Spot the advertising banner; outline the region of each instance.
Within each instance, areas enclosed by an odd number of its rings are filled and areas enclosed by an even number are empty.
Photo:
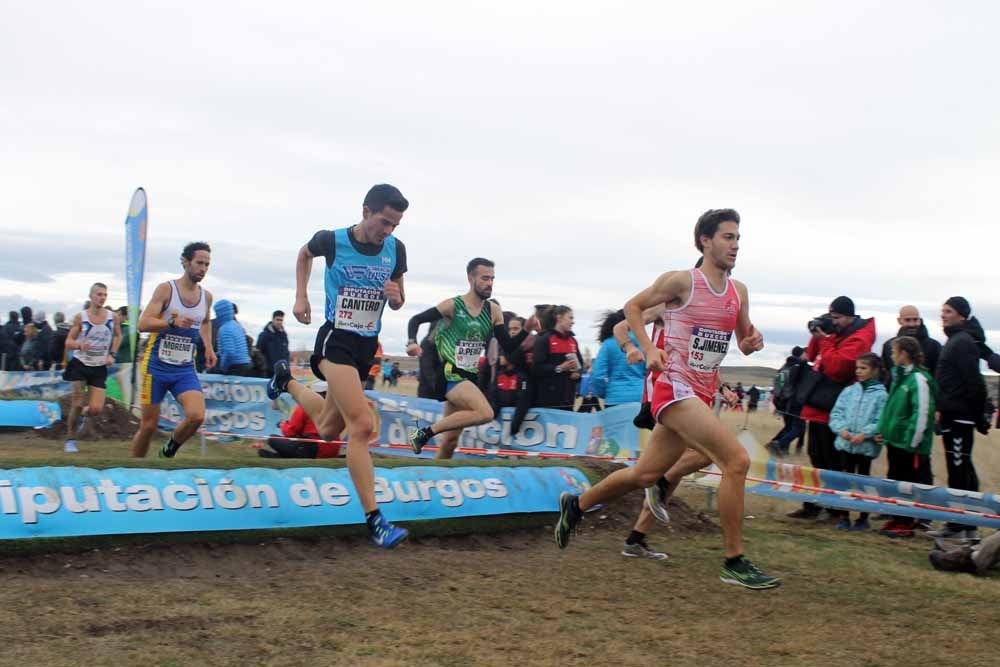
[[[0,471],[0,539],[138,533],[185,532],[360,524],[365,518],[346,468],[302,468],[284,469],[246,468],[231,470],[157,470],[120,468],[104,470],[70,467],[42,467]],[[376,468],[376,498],[384,515],[392,522],[505,514],[558,511],[558,497],[562,491],[582,492],[590,484],[578,469],[566,467],[420,467]]]

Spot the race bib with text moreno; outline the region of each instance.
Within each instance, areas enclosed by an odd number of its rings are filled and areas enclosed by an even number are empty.
[[[194,341],[187,337],[168,334],[164,334],[161,340],[158,353],[160,361],[172,365],[182,365],[192,363],[194,355]]]

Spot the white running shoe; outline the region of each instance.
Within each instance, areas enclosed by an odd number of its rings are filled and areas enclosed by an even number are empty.
[[[650,548],[643,542],[632,544],[625,544],[621,552],[623,556],[635,558],[642,558],[659,561],[668,559],[668,554],[663,552],[658,552]]]
[[[64,446],[64,452],[69,453],[78,453],[79,451],[75,440],[67,440]]]
[[[670,517],[666,507],[665,501],[661,500],[660,488],[656,485],[644,489],[646,503],[652,514],[660,523],[665,525],[670,523]]]

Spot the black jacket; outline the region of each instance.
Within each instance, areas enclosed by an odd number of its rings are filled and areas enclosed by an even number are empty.
[[[270,322],[264,328],[259,335],[257,340],[256,347],[263,353],[266,358],[267,369],[273,369],[274,364],[280,360],[289,361],[289,347],[287,333],[283,330],[277,331]]]
[[[48,370],[53,362],[52,355],[53,330],[47,321],[43,321],[35,324],[37,331],[36,339],[38,347],[38,355],[42,364],[42,370]]]
[[[932,376],[935,375],[942,347],[940,343],[934,339],[930,337],[925,325],[921,324],[913,337],[917,340],[924,354],[924,361],[923,366],[930,372]],[[893,365],[891,354],[892,343],[895,338],[885,341],[882,351],[882,363],[890,378]],[[901,328],[896,337],[901,337],[906,335]]]
[[[984,408],[987,395],[986,385],[980,371],[981,346],[985,340],[984,332],[976,317],[971,317],[963,324],[944,328],[948,339],[942,349],[938,363],[935,378],[938,385],[937,408],[944,420],[963,420],[978,424],[984,420]]]
[[[571,332],[564,335],[550,329],[535,338],[531,374],[534,379],[535,389],[534,406],[539,407],[551,407],[572,410],[575,402],[577,380],[571,378],[572,372],[556,372],[556,367],[568,360],[567,355],[574,354],[578,358],[579,367],[583,368],[583,361],[575,338]]]

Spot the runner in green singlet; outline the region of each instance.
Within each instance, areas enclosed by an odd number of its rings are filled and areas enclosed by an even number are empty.
[[[409,442],[417,455],[432,437],[441,435],[436,458],[451,458],[463,428],[487,423],[494,418],[493,409],[477,385],[480,358],[494,335],[508,355],[524,340],[530,328],[538,328],[533,317],[526,325],[525,330],[513,339],[507,334],[500,305],[490,300],[495,276],[493,261],[476,257],[467,264],[469,292],[449,299],[409,319],[407,355],[420,356],[422,351],[417,339],[420,324],[444,320],[435,330],[435,340],[444,375],[444,417],[431,426],[418,429],[411,434]]]

